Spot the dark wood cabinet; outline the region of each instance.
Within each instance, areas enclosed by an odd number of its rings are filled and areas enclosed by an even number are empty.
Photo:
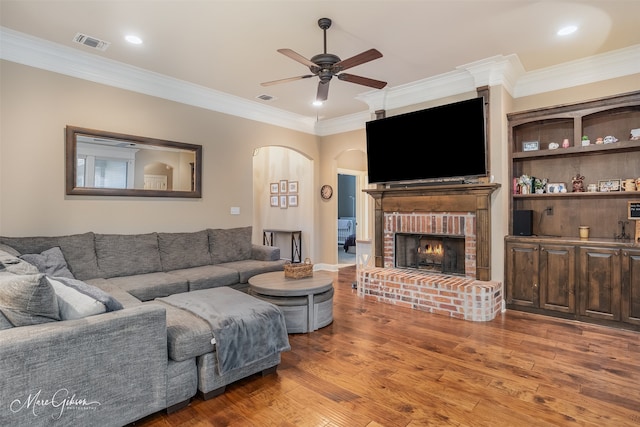
[[[640,200],[640,191],[622,191],[621,181],[640,178],[640,141],[632,139],[631,130],[640,127],[640,91],[573,104],[562,105],[508,114],[510,177],[514,180],[509,201],[509,233],[505,242],[505,284],[507,307],[640,330],[640,241],[635,241],[635,221],[628,218],[628,202]],[[565,191],[519,191],[518,182],[523,175],[547,180],[564,187]],[[532,219],[531,236],[514,235],[513,219],[515,211],[524,211]],[[584,177],[583,191],[574,191],[571,179],[577,176]],[[589,226],[589,239],[579,239],[580,226]],[[594,184],[599,191],[587,191],[587,184]],[[585,136],[591,141],[587,144],[582,141]]]
[[[575,247],[561,244],[543,244],[521,240],[519,241],[507,241],[506,245],[507,271],[507,303],[509,307],[515,307],[546,310],[562,313],[575,313]]]
[[[622,241],[591,239],[587,241],[573,238],[507,236],[505,240],[505,276],[507,308],[603,324],[610,326],[640,330],[640,246],[630,241]]]
[[[622,301],[621,314],[623,322],[640,327],[640,248],[638,249],[626,249],[622,251],[622,283],[621,290],[622,294],[621,299]]]
[[[580,247],[579,274],[579,315],[585,317],[610,321],[621,321],[621,284],[620,277],[621,273],[620,254],[620,249],[593,247]]]

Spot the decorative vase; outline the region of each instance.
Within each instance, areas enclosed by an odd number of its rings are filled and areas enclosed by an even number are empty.
[[[528,186],[526,185],[522,185],[520,188],[520,194],[527,195],[525,194],[530,194],[530,190]]]

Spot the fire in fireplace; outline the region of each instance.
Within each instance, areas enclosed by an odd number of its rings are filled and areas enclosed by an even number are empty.
[[[400,268],[410,268],[435,272],[458,275],[465,275],[465,236],[451,235],[417,234],[403,233],[395,233],[395,267]]]

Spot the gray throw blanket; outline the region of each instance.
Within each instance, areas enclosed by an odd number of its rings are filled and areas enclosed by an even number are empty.
[[[271,355],[291,349],[288,338],[284,316],[277,306],[228,287],[220,287],[177,294],[156,299],[163,302],[188,311],[200,317],[209,323],[216,342],[216,351],[219,374],[222,375],[232,370],[244,367]]]

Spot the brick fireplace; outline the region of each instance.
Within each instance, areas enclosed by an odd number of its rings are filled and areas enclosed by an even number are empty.
[[[503,302],[502,283],[491,281],[490,260],[490,195],[499,186],[495,184],[464,184],[429,187],[399,188],[384,188],[373,190],[366,190],[375,200],[374,266],[358,270],[358,286],[361,296],[385,303],[407,306],[411,308],[468,320],[481,321],[492,320],[502,309]],[[456,271],[442,271],[441,266],[427,266],[431,263],[445,262],[423,252],[442,240],[443,244],[450,244],[449,239],[461,242],[462,246],[454,257],[458,257]],[[399,240],[411,247],[396,246]]]

